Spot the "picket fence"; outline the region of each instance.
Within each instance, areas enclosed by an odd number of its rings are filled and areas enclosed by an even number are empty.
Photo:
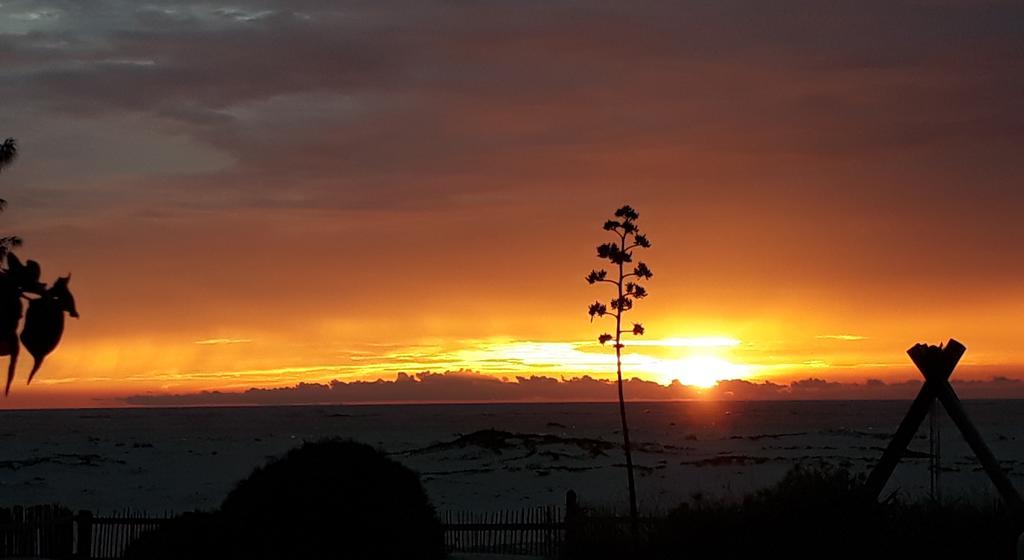
[[[32,506],[26,507],[0,508],[0,558],[94,559],[111,560],[123,558],[132,542],[147,533],[158,529],[172,517],[168,514],[159,517],[130,511],[100,516],[87,511],[74,512],[60,506]],[[533,556],[553,558],[559,555],[565,540],[566,526],[564,508],[551,506],[488,513],[448,512],[441,515],[445,542],[449,551]]]
[[[557,556],[565,539],[565,522],[562,508],[552,506],[481,514],[462,512],[448,512],[442,518],[444,526],[446,547],[451,551],[551,557]]]

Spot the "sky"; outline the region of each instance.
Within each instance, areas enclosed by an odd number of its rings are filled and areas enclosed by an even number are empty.
[[[980,396],[1000,396],[1022,379],[1024,195],[1024,5],[1015,0],[573,2],[565,1],[243,1],[231,3],[1,0],[0,10],[0,135],[17,137],[22,155],[0,178],[0,195],[9,202],[0,229],[26,239],[19,255],[40,261],[47,280],[70,271],[81,319],[70,321],[62,343],[29,388],[25,363],[3,408],[208,402],[209,395],[259,389],[322,390],[370,381],[421,383],[422,400],[445,400],[445,393],[425,389],[424,380],[502,381],[514,399],[561,399],[594,379],[598,396],[615,372],[611,352],[595,340],[609,326],[589,323],[587,304],[611,296],[583,280],[599,263],[593,248],[608,238],[601,225],[622,203],[634,206],[653,245],[641,257],[654,271],[647,298],[629,314],[647,327],[642,346],[628,341],[625,370],[669,397],[748,393],[706,387],[729,378],[799,397],[808,379],[849,397],[919,378],[904,352],[915,342],[963,341],[969,350],[954,378],[972,383]],[[530,377],[564,384],[555,393],[527,388]],[[417,400],[420,393],[394,390],[376,400]],[[500,398],[470,391],[457,398]]]

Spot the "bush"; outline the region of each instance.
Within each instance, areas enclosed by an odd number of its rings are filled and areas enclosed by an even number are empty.
[[[739,503],[720,503],[697,500],[691,504],[684,504],[670,513],[657,533],[654,544],[658,558],[675,558],[674,551],[686,550],[692,558],[744,558],[769,552],[791,558],[850,558],[865,555],[874,557],[883,552],[864,546],[866,540],[884,527],[884,516],[880,506],[864,498],[859,491],[861,480],[845,470],[822,465],[813,467],[798,466],[786,474],[779,484],[748,496]]]
[[[167,557],[261,559],[320,559],[373,560],[410,559],[435,560],[445,556],[442,528],[416,473],[367,445],[345,440],[329,439],[303,445],[257,469],[229,493],[218,512],[207,518],[184,519],[153,537],[177,552]],[[211,530],[220,532],[222,536],[218,543],[209,540]],[[163,558],[137,555],[133,545],[131,558]],[[203,547],[184,551],[181,543]],[[150,545],[146,539],[140,542],[139,551]]]
[[[823,464],[815,466],[794,468],[776,485],[748,496],[738,503],[697,498],[676,508],[663,518],[648,521],[640,550],[631,553],[627,533],[606,527],[610,519],[584,516],[580,523],[580,542],[572,543],[573,558],[596,560],[605,558],[698,559],[726,560],[771,557],[794,559],[959,559],[1013,559],[1017,530],[1010,516],[1003,511],[954,502],[939,505],[928,502],[905,503],[895,500],[880,504],[862,493],[862,478],[842,469]]]

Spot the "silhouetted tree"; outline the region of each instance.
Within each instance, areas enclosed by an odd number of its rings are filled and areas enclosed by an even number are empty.
[[[624,314],[631,310],[635,301],[646,297],[649,293],[638,281],[651,279],[653,273],[645,263],[638,261],[631,271],[626,271],[626,265],[633,263],[633,250],[640,248],[649,248],[651,244],[647,237],[640,232],[636,224],[639,214],[627,204],[614,212],[615,219],[606,221],[603,228],[617,236],[614,241],[601,244],[597,248],[597,256],[610,262],[616,273],[611,279],[605,269],[592,270],[586,277],[588,284],[607,283],[616,288],[616,296],[607,304],[597,301],[589,306],[590,318],[609,316],[615,319],[615,334],[605,333],[600,335],[598,340],[602,345],[614,340],[616,359],[619,408],[627,470],[632,535],[636,538],[638,534],[638,514],[634,472],[623,388],[621,334],[630,333],[637,336],[645,334],[641,323],[634,323],[631,328],[622,329]]]

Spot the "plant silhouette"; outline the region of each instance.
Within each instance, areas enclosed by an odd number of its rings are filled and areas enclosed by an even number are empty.
[[[78,317],[75,301],[68,287],[70,275],[56,279],[51,288],[45,290],[41,297],[30,301],[23,328],[20,337],[21,342],[34,358],[34,364],[26,382],[30,383],[42,364],[45,357],[57,347],[63,334],[65,312],[74,318]]]
[[[613,340],[616,354],[617,382],[620,417],[627,468],[631,529],[634,540],[638,538],[638,516],[635,480],[623,387],[622,366],[622,335],[627,332],[639,337],[645,333],[641,323],[634,323],[631,328],[622,328],[624,315],[633,308],[635,301],[647,297],[648,291],[638,281],[651,279],[653,273],[644,262],[637,262],[630,273],[626,271],[626,265],[633,263],[633,250],[650,248],[651,244],[647,237],[639,231],[637,224],[640,215],[631,207],[626,204],[614,212],[615,219],[606,221],[603,228],[618,237],[614,241],[601,244],[597,248],[597,256],[610,262],[617,274],[610,279],[605,269],[592,270],[586,277],[588,284],[607,283],[615,287],[617,295],[607,304],[597,301],[589,306],[590,318],[610,316],[616,320],[614,334],[602,333],[597,340],[603,345]]]
[[[152,560],[190,558],[200,560],[255,559],[440,560],[446,557],[443,529],[417,473],[370,446],[349,440],[333,438],[306,443],[256,469],[230,492],[217,512],[184,516],[166,528],[137,540],[127,552],[125,558]]]
[[[24,344],[36,361],[28,379],[29,384],[47,355],[53,351],[59,343],[64,330],[64,313],[78,317],[74,299],[68,287],[70,276],[58,278],[50,288],[40,280],[41,268],[38,262],[30,260],[23,263],[11,249],[22,246],[22,240],[16,236],[2,236],[0,240],[0,264],[6,264],[0,270],[0,356],[10,356],[10,360],[4,394],[8,395],[14,378],[20,349],[18,330],[24,310],[22,300],[29,300],[29,310],[20,338],[20,343]],[[17,142],[12,138],[8,138],[0,144],[0,171],[7,168],[18,155]],[[6,207],[6,201],[0,198],[0,212]]]
[[[17,141],[13,138],[8,138],[0,144],[0,173],[13,162],[18,154]],[[22,240],[16,236],[2,236],[0,239],[0,262],[12,248],[21,246]],[[0,199],[0,213],[6,208],[7,203],[5,199]]]
[[[1,170],[13,161],[17,154],[17,146],[15,138],[6,138],[0,145],[0,170]]]

